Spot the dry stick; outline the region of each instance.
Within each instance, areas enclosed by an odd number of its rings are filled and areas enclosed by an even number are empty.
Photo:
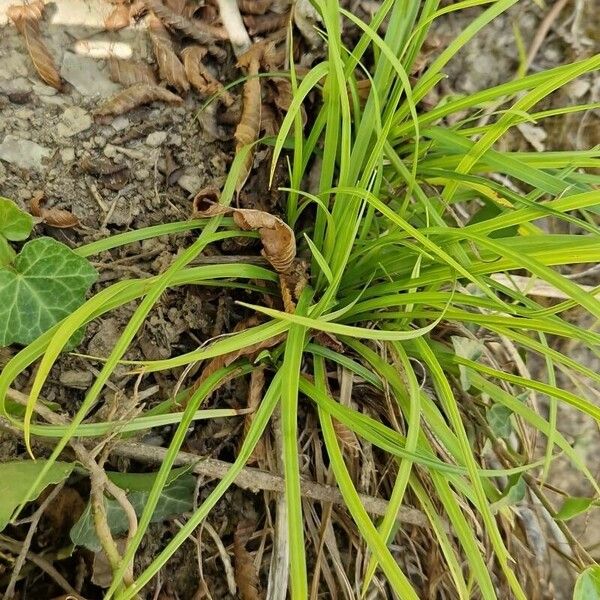
[[[22,568],[26,560],[28,552],[32,542],[34,533],[43,514],[49,505],[56,497],[61,490],[64,484],[64,482],[56,486],[35,512],[31,518],[30,525],[25,539],[22,544],[22,546],[12,572],[10,580],[5,591],[5,596],[8,600],[13,597],[17,581]]]
[[[251,467],[244,467],[233,481],[237,486],[254,492],[264,490],[281,493],[285,492],[285,482],[282,476]],[[193,454],[180,451],[176,456],[174,464],[179,465],[192,465],[192,471],[197,474],[219,479],[224,478],[232,467],[232,463],[210,458],[203,458]],[[120,442],[110,449],[111,454],[145,462],[156,463],[162,463],[167,453],[167,449],[134,442]],[[301,494],[305,497],[324,502],[330,502],[337,505],[345,505],[344,499],[337,488],[301,478]],[[366,511],[372,515],[381,516],[385,515],[389,504],[386,500],[359,493],[359,497]],[[398,520],[404,523],[421,527],[427,527],[429,523],[425,515],[417,509],[404,507],[399,511]]]
[[[218,7],[221,20],[227,32],[235,54],[238,57],[245,53],[250,47],[252,43],[242,19],[237,2],[236,0],[217,0]]]
[[[534,37],[528,52],[525,62],[525,73],[528,71],[550,29],[554,22],[558,17],[560,13],[569,1],[570,0],[558,0],[544,18],[541,22],[539,27]]]
[[[54,566],[41,555],[28,551],[26,554],[26,558],[36,565],[50,577],[54,580],[57,585],[76,600],[85,600],[69,583],[58,571]],[[24,545],[20,542],[1,536],[0,539],[0,547],[14,553],[19,553]],[[7,599],[8,597],[5,593]]]

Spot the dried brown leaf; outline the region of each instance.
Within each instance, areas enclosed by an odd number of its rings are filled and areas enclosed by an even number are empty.
[[[204,44],[220,40],[224,40],[228,39],[226,31],[221,27],[217,27],[210,25],[198,20],[191,20],[182,15],[172,10],[160,0],[144,0],[148,9],[152,10],[161,21],[174,29],[181,31],[188,36],[200,43]]]
[[[234,101],[233,97],[202,63],[202,59],[207,54],[207,49],[198,45],[194,45],[186,48],[182,51],[183,62],[186,75],[189,82],[200,95],[205,96],[211,96],[215,94],[219,94],[219,99],[228,107],[232,105]]]
[[[150,85],[157,84],[156,76],[151,66],[143,62],[126,60],[112,57],[109,60],[110,79],[125,86],[130,86],[136,83],[142,83]]]
[[[159,77],[174,87],[180,92],[187,92],[189,89],[189,84],[186,77],[183,65],[177,56],[172,42],[168,32],[160,20],[155,15],[149,15],[148,22],[148,29],[155,56],[159,69]]]
[[[209,204],[206,200],[205,191],[202,191],[203,195],[199,201],[197,196],[194,200],[194,218],[206,218],[221,214],[233,213],[233,218],[238,227],[244,230],[258,230],[263,247],[262,254],[278,272],[283,273],[289,272],[293,265],[296,253],[296,245],[293,230],[279,218],[264,211],[252,209],[238,209],[216,204]]]
[[[262,98],[261,93],[261,82],[258,76],[259,68],[259,61],[257,57],[252,57],[248,65],[247,73],[248,77],[244,85],[243,94],[243,104],[241,119],[235,130],[234,137],[236,141],[236,153],[249,144],[254,144],[258,138],[260,130]],[[254,153],[253,149],[247,153],[245,162],[236,185],[236,189],[238,193],[242,188],[248,177],[252,167]]]
[[[157,101],[178,105],[182,104],[183,101],[180,97],[166,89],[155,85],[149,85],[141,83],[137,83],[123,90],[104,103],[94,112],[94,116],[98,119],[110,116],[115,116],[123,114],[139,106]]]
[[[290,13],[279,14],[271,12],[263,15],[243,15],[243,21],[247,28],[250,35],[257,35],[274,32],[286,28],[290,21]]]
[[[268,11],[272,4],[272,0],[238,0],[238,6],[241,12],[245,14],[262,15]]]
[[[116,31],[124,28],[128,26],[131,20],[130,7],[123,4],[115,7],[105,20],[105,28],[110,31]]]
[[[53,227],[60,228],[71,228],[79,225],[79,219],[69,211],[60,209],[52,208],[48,209],[44,207],[46,200],[43,192],[39,191],[34,193],[30,203],[30,211],[33,216],[40,218],[47,224]]]
[[[275,112],[270,105],[263,103],[261,109],[261,129],[264,134],[268,136],[275,136],[279,129],[279,122],[277,116]]]
[[[244,436],[245,438],[254,420],[255,413],[262,399],[265,382],[264,367],[260,367],[252,371],[250,378],[247,407],[251,412],[245,416],[244,425]],[[265,450],[264,439],[261,437],[258,442],[249,458],[248,463],[253,464],[259,463],[263,461],[265,457]]]
[[[234,565],[235,579],[242,600],[260,600],[258,589],[259,583],[258,574],[253,561],[251,553],[246,548],[246,544],[250,537],[254,529],[253,524],[249,521],[241,521],[236,528],[234,535],[234,557],[235,561]]]
[[[60,91],[62,87],[62,81],[51,54],[41,37],[39,26],[39,21],[43,13],[44,5],[41,0],[37,0],[27,5],[11,6],[7,10],[7,15],[22,36],[35,69],[42,80],[47,84]]]
[[[357,456],[360,451],[360,446],[356,434],[344,424],[336,419],[332,419],[332,424],[337,437],[342,446],[342,449],[347,451],[350,456]]]

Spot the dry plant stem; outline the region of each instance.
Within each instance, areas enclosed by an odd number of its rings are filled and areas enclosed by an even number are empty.
[[[227,32],[235,54],[238,57],[245,53],[250,47],[252,43],[242,19],[236,0],[217,0],[221,20]]]
[[[5,596],[8,600],[13,597],[17,581],[22,568],[26,560],[32,540],[40,519],[47,508],[56,497],[65,483],[61,483],[55,487],[35,512],[31,519],[30,525],[27,534],[12,571],[11,577],[5,591]]]
[[[28,550],[26,553],[26,558],[46,573],[49,577],[53,579],[56,584],[76,600],[85,600],[56,569],[54,566],[43,557]],[[1,536],[0,537],[0,548],[15,553],[20,553],[24,543]],[[4,597],[9,599],[8,595],[5,594]]]
[[[239,487],[253,491],[264,490],[280,493],[285,491],[285,482],[281,476],[258,469],[246,467],[242,469],[234,482]],[[210,458],[203,459],[191,453],[179,452],[175,460],[175,465],[193,465],[192,471],[197,474],[219,479],[225,477],[232,465],[227,462]],[[162,463],[168,449],[134,442],[120,442],[110,449],[111,454],[151,463]],[[303,496],[315,500],[341,505],[345,504],[342,496],[337,488],[304,479],[301,483],[301,492]],[[404,523],[421,527],[428,527],[429,523],[425,515],[417,509],[404,507],[399,511],[398,520]],[[360,499],[366,511],[372,515],[381,516],[385,515],[388,505],[386,500],[363,494],[359,494]],[[445,524],[445,530],[450,530]]]
[[[560,13],[569,1],[570,0],[558,0],[544,18],[541,23],[535,35],[527,54],[524,72],[526,73],[529,69],[555,20],[557,19]]]
[[[82,443],[71,440],[70,444],[78,459],[90,473],[91,489],[91,502],[94,521],[99,539],[113,570],[117,568],[121,558],[109,528],[104,501],[104,492],[105,488],[113,496],[127,515],[129,524],[128,540],[134,535],[137,528],[137,519],[135,512],[124,491],[109,480],[105,472]],[[68,422],[62,417],[38,402],[34,410],[48,422],[57,425],[64,425]],[[15,402],[25,405],[27,404],[27,395],[10,388],[6,396]],[[123,578],[123,583],[128,587],[133,581],[133,562],[128,566]]]

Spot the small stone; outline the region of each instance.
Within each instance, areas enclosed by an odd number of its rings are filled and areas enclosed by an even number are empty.
[[[569,95],[573,98],[578,99],[584,96],[591,88],[591,84],[588,80],[584,79],[577,79],[569,84],[567,90],[568,88]]]
[[[74,106],[66,109],[61,116],[61,121],[58,123],[57,128],[58,135],[62,137],[71,137],[88,129],[92,124],[92,119],[89,113],[80,107]]]
[[[95,144],[99,147],[104,147],[106,144],[107,139],[103,137],[98,135],[99,136],[95,136],[94,140]]]
[[[103,69],[97,60],[65,51],[61,68],[61,76],[74,87],[81,94],[85,96],[96,96],[107,97],[117,92],[121,87],[111,81],[105,69]]]
[[[16,110],[14,114],[18,118],[23,120],[27,120],[31,119],[34,115],[34,111],[30,109],[24,108],[23,108]]]
[[[130,127],[130,120],[123,116],[118,116],[118,117],[114,119],[111,123],[111,127],[116,131],[121,131]]]
[[[177,134],[171,134],[169,138],[169,143],[172,145],[180,147],[182,143],[182,139],[181,135]]]
[[[29,100],[32,89],[32,87],[28,80],[24,77],[17,77],[11,80],[0,80],[0,93],[7,95],[7,96],[12,103],[23,104]]]
[[[0,146],[0,159],[23,169],[41,171],[44,167],[42,160],[49,157],[52,153],[50,149],[43,147],[36,143],[11,135],[6,135]]]
[[[57,90],[53,87],[40,83],[35,83],[33,86],[33,91],[36,95],[41,96],[54,96],[57,94]]]
[[[60,382],[67,387],[78,389],[86,389],[91,385],[93,378],[93,374],[89,371],[66,370],[62,372],[59,377]]]
[[[72,163],[75,159],[75,149],[72,147],[69,147],[60,149],[60,154],[62,163],[66,165]]]
[[[147,169],[142,168],[138,169],[134,172],[134,174],[135,178],[139,181],[145,181],[150,177],[150,173]]]
[[[197,175],[193,174],[184,174],[178,179],[177,184],[191,194],[195,194],[201,189],[202,185],[202,181]]]
[[[118,153],[115,146],[111,144],[107,144],[104,148],[103,153],[107,158],[115,158],[118,154]]]
[[[167,137],[167,132],[163,131],[156,131],[158,132],[153,132],[148,135],[145,141],[146,145],[151,147],[156,148],[162,145],[165,141]]]

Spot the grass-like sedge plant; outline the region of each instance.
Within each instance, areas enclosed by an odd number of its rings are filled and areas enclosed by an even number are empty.
[[[228,416],[200,408],[222,378],[247,375],[256,366],[244,361],[215,373],[198,388],[182,413],[171,407],[118,425],[124,434],[172,423],[177,426],[136,531],[129,543],[105,598],[132,599],[153,579],[227,491],[248,460],[277,409],[282,437],[289,552],[289,593],[294,600],[307,599],[312,578],[300,484],[298,433],[299,406],[312,412],[327,463],[369,558],[359,576],[363,593],[377,576],[399,599],[421,598],[418,580],[405,571],[390,546],[398,532],[397,514],[408,501],[426,515],[454,597],[529,597],[506,535],[511,509],[506,493],[507,477],[521,477],[529,493],[543,494],[543,480],[556,456],[565,456],[599,494],[600,485],[557,426],[557,406],[563,402],[600,423],[600,409],[582,394],[558,386],[556,373],[597,388],[600,375],[557,350],[549,341],[566,337],[595,350],[600,334],[564,318],[568,309],[600,317],[599,297],[564,275],[565,269],[600,261],[598,176],[583,171],[600,167],[600,151],[514,152],[497,150],[495,144],[516,125],[598,108],[598,104],[543,110],[538,105],[570,81],[600,68],[600,55],[515,79],[467,96],[448,98],[424,112],[419,104],[439,82],[450,59],[517,0],[467,0],[442,6],[440,0],[384,0],[369,24],[362,22],[333,0],[314,0],[322,19],[327,56],[301,77],[290,71],[294,97],[274,145],[273,166],[289,148],[290,176],[285,213],[310,264],[310,280],[293,313],[247,304],[264,322],[186,354],[130,366],[146,373],[167,371],[231,352],[286,333],[285,341],[271,352],[265,393],[230,470],[164,548],[127,588],[121,581],[136,554],[190,425],[196,420]],[[55,438],[53,461],[73,437],[104,436],[111,423],[86,423],[86,418],[115,369],[164,291],[177,286],[246,286],[258,280],[276,294],[276,273],[252,264],[189,266],[209,244],[240,233],[229,219],[214,216],[211,220],[170,224],[124,234],[78,249],[83,256],[150,237],[194,229],[199,236],[165,271],[153,278],[122,281],[103,289],[71,315],[11,359],[0,374],[1,411],[23,430],[27,443],[33,435]],[[135,300],[135,311],[68,426],[50,425],[31,419],[49,373],[73,333],[87,323]],[[386,515],[376,520],[363,508],[335,422],[352,431],[360,441],[386,455],[392,479]],[[433,22],[445,14],[480,6],[472,21],[415,80],[408,75]],[[351,374],[374,392],[391,398],[393,416],[376,418],[357,396],[350,405],[340,403],[331,374],[338,369]],[[537,355],[547,367],[546,380],[537,381],[517,369],[499,363],[483,341],[476,357],[460,350],[450,335],[467,341],[492,340],[517,356]],[[6,398],[17,376],[34,363],[37,368],[24,417]],[[501,406],[513,426],[513,441],[507,444],[476,416]],[[549,304],[510,281],[515,272],[556,290],[563,300]],[[301,103],[317,88],[322,100],[306,128],[302,126]],[[244,156],[235,159],[220,200],[231,203]],[[354,48],[342,46],[340,16],[362,33]],[[538,219],[567,222],[574,233],[549,233],[537,224]],[[532,456],[528,439],[533,430],[546,441],[542,456]],[[315,161],[319,162],[318,191],[310,194],[304,186]],[[574,544],[571,565],[584,571],[590,556]],[[321,344],[314,332],[326,332],[343,344],[343,352]],[[357,76],[371,81],[369,98],[361,104],[356,89]],[[547,417],[531,399],[537,392],[550,399]],[[492,468],[483,454],[496,450],[499,465]],[[492,107],[485,125],[473,119]]]

